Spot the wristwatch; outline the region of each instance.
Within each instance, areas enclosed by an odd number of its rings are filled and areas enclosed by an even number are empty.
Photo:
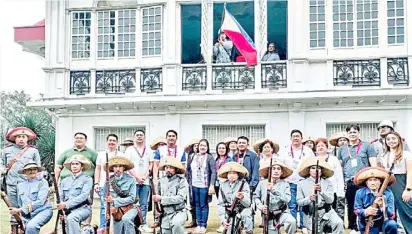
[[[406,188],[406,191],[410,192],[412,189],[410,188]]]

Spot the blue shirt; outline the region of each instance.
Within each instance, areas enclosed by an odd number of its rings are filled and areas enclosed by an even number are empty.
[[[372,205],[375,199],[373,192],[367,187],[363,187],[356,192],[354,207],[355,214],[359,217],[358,222],[358,226],[360,230],[365,230],[366,223],[367,217],[365,214],[365,209]],[[386,216],[390,219],[395,219],[394,200],[394,196],[391,190],[387,189],[384,191],[386,210]],[[374,218],[374,222],[376,224],[383,223],[383,213],[380,209],[377,214]],[[381,222],[375,220],[376,219],[381,220]]]
[[[176,156],[174,157],[183,163],[186,163],[187,158],[186,153],[183,148],[177,147],[178,146],[173,147],[163,146],[161,147],[159,147],[154,153],[153,157],[155,161],[160,161],[163,157],[170,156]]]
[[[33,217],[40,212],[47,209],[52,209],[52,205],[48,202],[49,190],[48,182],[43,178],[39,177],[35,177],[35,178],[31,180],[27,180],[18,184],[17,186],[18,202],[19,207],[20,207],[25,215],[29,215],[29,214]],[[32,210],[30,213],[29,208],[30,204],[32,206]]]

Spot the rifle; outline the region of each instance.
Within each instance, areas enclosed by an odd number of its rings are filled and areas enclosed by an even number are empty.
[[[16,219],[16,220],[18,224],[18,228],[20,228],[23,233],[25,232],[25,228],[24,226],[21,218],[20,215],[16,214],[12,216]],[[7,197],[6,193],[2,191],[1,194],[1,196],[3,200],[9,209],[11,207],[13,206],[11,204]],[[16,233],[18,233],[17,231],[16,229]]]
[[[58,204],[62,201],[60,201],[60,197],[58,185],[54,172],[49,173],[51,174],[53,180],[53,184],[55,189],[56,200],[56,204]],[[59,210],[58,212],[57,219],[55,224],[54,233],[59,233],[57,232],[58,226],[58,222],[59,218],[62,214],[62,216],[65,217],[65,213],[63,210]],[[62,232],[63,234],[67,234],[66,229],[66,223],[65,218],[63,218],[61,221]]]
[[[268,189],[267,191],[265,204],[267,207],[267,213],[264,215],[263,220],[263,234],[268,234],[269,219],[269,215],[270,211],[269,210],[270,196],[270,192]],[[270,160],[270,165],[268,175],[268,184],[270,184],[272,180],[272,166],[273,156]]]
[[[230,223],[230,219],[234,218],[235,217],[237,212],[235,212],[235,208],[236,208],[239,202],[239,199],[235,196],[234,200],[233,200],[231,205],[229,209],[227,209],[228,215],[227,219],[226,220],[227,223]],[[246,180],[244,178],[241,183],[237,192],[241,192],[245,183]],[[233,234],[234,230],[235,221],[234,219],[232,223],[231,234]],[[227,234],[227,229],[224,229],[223,234]]]
[[[379,190],[378,194],[377,194],[375,199],[379,197],[382,197],[385,191],[386,190],[391,178],[392,173],[393,174],[392,170],[393,170],[395,163],[395,159],[391,166],[387,176],[386,176],[384,181]],[[365,234],[369,234],[370,230],[370,227],[373,226],[373,216],[371,215],[372,216],[368,216],[367,223],[365,227]],[[378,204],[377,206],[375,202],[372,205],[373,208],[378,208]],[[384,218],[386,214],[386,209],[384,211],[383,209]]]
[[[153,230],[153,234],[156,234],[156,227],[160,226],[160,220],[162,212],[163,212],[159,202],[155,202],[153,201],[154,210],[153,211],[154,224],[152,226]],[[150,171],[149,180],[151,191],[152,196],[155,195],[157,195],[153,180],[153,171]]]
[[[316,195],[315,201],[311,202],[313,203],[313,209],[312,226],[312,233],[314,234],[318,234],[318,192],[319,191],[315,190],[315,197]],[[316,168],[316,172],[315,185],[319,183],[319,169],[318,171],[319,164],[319,160],[317,160]]]
[[[109,171],[108,158],[108,154],[106,151],[106,163],[105,167],[106,173],[106,197],[110,195],[110,178]],[[108,202],[106,202],[106,217],[105,234],[110,234],[110,223],[111,219],[110,210],[110,203]]]

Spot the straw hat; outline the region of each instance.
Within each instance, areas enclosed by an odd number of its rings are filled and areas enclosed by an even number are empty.
[[[119,144],[122,146],[133,145],[134,143],[132,138],[127,138],[122,142],[124,143]]]
[[[185,173],[185,169],[182,163],[175,158],[171,156],[167,156],[160,161],[159,170],[165,170],[165,166],[170,166],[176,168],[176,174],[183,174]]]
[[[71,163],[75,161],[79,162],[81,163],[83,167],[83,171],[86,171],[91,168],[91,164],[89,160],[87,158],[80,154],[77,154],[72,156],[71,155],[70,159],[69,159],[64,163],[64,167],[71,171]]]
[[[378,167],[368,167],[361,170],[355,175],[354,179],[354,183],[359,186],[363,186],[369,178],[378,178],[384,180],[388,174],[388,170],[387,172],[385,169]],[[393,174],[392,174],[388,185],[390,185],[394,183],[396,179],[395,178]]]
[[[24,127],[17,127],[8,132],[6,136],[7,141],[14,143],[16,139],[17,136],[21,135],[25,135],[28,137],[28,141],[32,141],[36,139],[37,137],[37,136],[31,129]]]
[[[307,136],[303,137],[302,143],[304,144],[305,143],[308,141],[316,142],[315,141],[315,139],[310,136]]]
[[[269,140],[271,139],[264,138],[262,139],[261,139],[257,141],[256,142],[253,146],[253,148],[256,153],[258,152],[261,145],[262,144],[268,142],[272,142],[273,146],[274,144],[274,149],[273,149],[276,154],[278,153],[280,148],[279,144],[275,141]]]
[[[153,141],[150,146],[152,150],[156,150],[158,148],[158,144],[161,143],[167,144],[167,142],[165,138],[166,137],[158,137],[154,140]]]
[[[25,174],[25,170],[36,168],[37,168],[38,172],[44,171],[44,168],[40,166],[36,163],[33,160],[32,162],[28,162],[23,168],[24,169],[19,170],[18,173],[21,174]]]
[[[127,171],[133,168],[134,168],[134,166],[133,162],[126,158],[127,157],[121,156],[117,156],[109,159],[108,165],[109,167],[109,171],[113,171],[113,167],[116,165],[119,165],[124,167],[124,171]]]
[[[319,166],[322,168],[321,177],[328,178],[333,176],[334,172],[333,170],[325,160],[325,159],[319,157],[313,156],[305,159],[300,167],[299,174],[302,177],[308,177],[310,174],[310,168],[311,166],[315,166],[317,165],[317,161],[319,161]]]
[[[289,167],[280,161],[276,160],[272,160],[272,167],[275,165],[279,165],[282,169],[282,174],[280,178],[283,179],[288,177],[293,174],[293,170]],[[270,165],[270,161],[262,163],[262,164],[259,169],[259,176],[261,177],[268,178],[268,176]]]
[[[329,140],[330,145],[335,146],[337,147],[338,145],[338,140],[341,138],[346,138],[349,142],[349,139],[346,132],[336,132],[338,133],[334,133]]]
[[[190,147],[195,144],[198,144],[200,140],[201,139],[193,138],[195,139],[191,139],[187,145],[186,145],[184,149],[185,151]]]
[[[245,177],[249,174],[247,169],[243,166],[240,164],[236,162],[227,162],[229,163],[225,163],[219,170],[218,173],[218,177],[226,179],[229,172],[236,172],[240,174]]]
[[[226,137],[226,139],[225,137],[223,141],[226,145],[227,144],[231,142],[237,142],[237,138],[233,137]]]

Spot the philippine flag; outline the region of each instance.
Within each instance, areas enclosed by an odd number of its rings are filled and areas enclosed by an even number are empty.
[[[234,17],[225,8],[224,11],[224,17],[221,29],[232,41],[238,50],[246,60],[248,66],[253,66],[257,64],[257,51],[255,45],[250,37]]]

